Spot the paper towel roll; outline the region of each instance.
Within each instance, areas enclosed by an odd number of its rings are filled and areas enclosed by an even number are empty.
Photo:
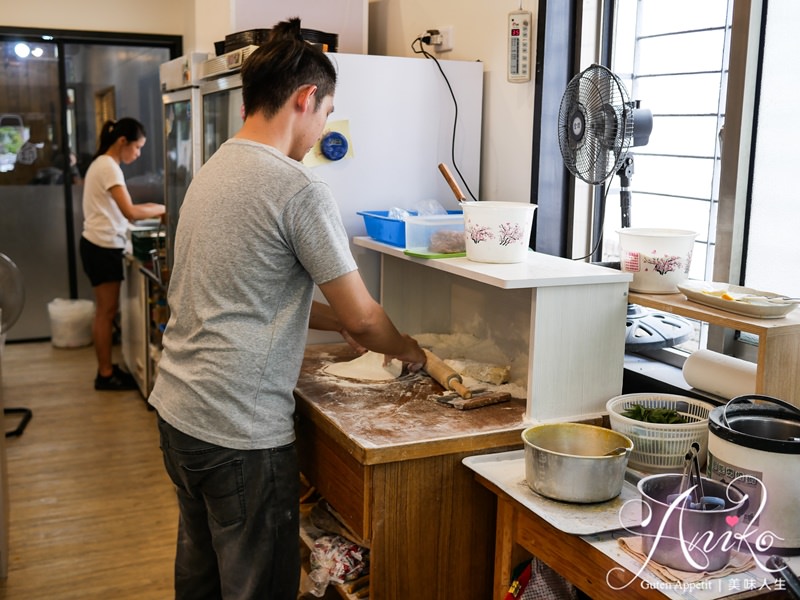
[[[683,365],[683,376],[687,383],[693,387],[727,399],[746,394],[753,394],[756,390],[756,364],[747,361],[705,349],[700,349],[689,356]]]

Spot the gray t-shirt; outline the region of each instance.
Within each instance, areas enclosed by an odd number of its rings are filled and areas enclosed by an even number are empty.
[[[175,243],[175,261],[169,284],[168,299],[171,314],[163,339],[163,351],[156,382],[149,401],[167,422],[191,436],[224,447],[248,450],[281,446],[293,442],[294,389],[304,353],[313,286],[333,280],[356,269],[339,211],[330,189],[307,168],[269,146],[233,138],[224,143],[196,175],[182,205]]]

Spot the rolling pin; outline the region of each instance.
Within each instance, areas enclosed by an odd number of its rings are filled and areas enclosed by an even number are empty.
[[[461,376],[453,369],[447,365],[439,358],[427,349],[423,349],[426,356],[426,362],[423,368],[432,378],[442,385],[445,389],[454,391],[462,397],[466,399],[471,398],[471,391],[463,385]]]
[[[438,167],[454,194],[458,202],[464,202],[466,198],[462,191],[450,172],[448,167],[444,163],[440,163]]]

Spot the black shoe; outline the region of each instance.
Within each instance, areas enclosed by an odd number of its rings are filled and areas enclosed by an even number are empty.
[[[138,390],[138,386],[132,375],[120,369],[117,365],[113,365],[113,370],[112,375],[105,377],[97,375],[94,385],[95,390],[106,391],[123,391]]]

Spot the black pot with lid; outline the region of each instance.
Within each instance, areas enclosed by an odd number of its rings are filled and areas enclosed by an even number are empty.
[[[226,35],[224,43],[224,53],[231,52],[243,47],[250,45],[260,46],[268,41],[270,29],[261,28],[242,31]],[[301,34],[304,40],[310,44],[318,46],[325,52],[338,52],[338,34],[303,28]]]

